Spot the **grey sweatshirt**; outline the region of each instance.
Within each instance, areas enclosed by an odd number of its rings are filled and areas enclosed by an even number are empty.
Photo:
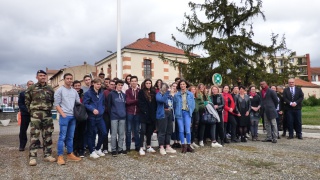
[[[64,113],[68,116],[73,116],[73,110],[75,102],[80,102],[80,99],[78,94],[76,90],[71,87],[70,89],[69,89],[64,86],[62,86],[55,92],[54,97],[54,106],[58,106],[59,105]]]

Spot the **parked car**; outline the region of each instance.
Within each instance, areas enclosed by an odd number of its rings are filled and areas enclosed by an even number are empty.
[[[15,111],[13,107],[3,107],[2,112],[15,112]]]

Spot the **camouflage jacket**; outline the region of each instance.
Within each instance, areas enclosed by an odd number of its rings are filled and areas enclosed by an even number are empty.
[[[27,107],[29,112],[37,110],[50,111],[52,110],[54,99],[54,91],[52,87],[46,84],[43,87],[40,83],[36,83],[28,88],[25,93],[25,103]]]

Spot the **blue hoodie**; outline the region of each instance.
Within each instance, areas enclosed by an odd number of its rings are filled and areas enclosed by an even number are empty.
[[[105,110],[105,99],[103,91],[101,89],[96,93],[92,85],[89,90],[85,93],[83,99],[83,103],[85,106],[86,107],[89,118],[90,119],[100,118],[102,117]],[[93,112],[94,109],[96,109],[100,112],[99,113],[98,115],[94,115]]]
[[[126,100],[125,102],[126,96],[122,91],[118,92],[114,90],[110,92],[107,98],[107,103],[108,111],[110,116],[110,120],[121,120],[126,119]]]

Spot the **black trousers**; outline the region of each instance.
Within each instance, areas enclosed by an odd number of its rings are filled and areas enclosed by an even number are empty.
[[[141,123],[140,136],[140,147],[141,147],[145,146],[143,145],[144,141],[144,136],[146,136],[146,145],[149,146],[151,145],[151,137],[153,133],[153,132],[155,129],[155,124],[153,123],[147,124],[149,123]]]
[[[231,140],[235,140],[236,138],[237,122],[233,114],[229,113],[228,114],[228,123],[230,124],[231,136]]]
[[[216,140],[218,140],[218,136],[220,138],[221,142],[223,142],[225,137],[224,126],[224,122],[222,117],[222,113],[220,113],[218,112],[220,120],[220,122],[216,123]]]
[[[87,121],[77,121],[76,124],[74,135],[73,143],[74,151],[80,152],[83,151],[84,143],[84,138],[87,126]]]
[[[30,121],[30,116],[28,115],[22,115],[21,118],[21,122],[19,136],[20,145],[18,146],[21,148],[25,148],[27,141],[27,131]]]
[[[107,137],[104,139],[103,144],[103,148],[101,149],[106,150],[108,150],[108,142],[109,144],[108,139],[109,139],[108,137],[109,131],[111,134],[111,123],[110,116],[106,113],[104,113],[103,118],[105,122],[106,128]],[[118,144],[117,142],[116,144]]]
[[[197,139],[199,140],[199,130],[198,132],[199,128],[199,120],[200,116],[199,115],[199,111],[195,112],[193,112],[192,117],[192,125],[191,140],[192,144],[196,138]]]

